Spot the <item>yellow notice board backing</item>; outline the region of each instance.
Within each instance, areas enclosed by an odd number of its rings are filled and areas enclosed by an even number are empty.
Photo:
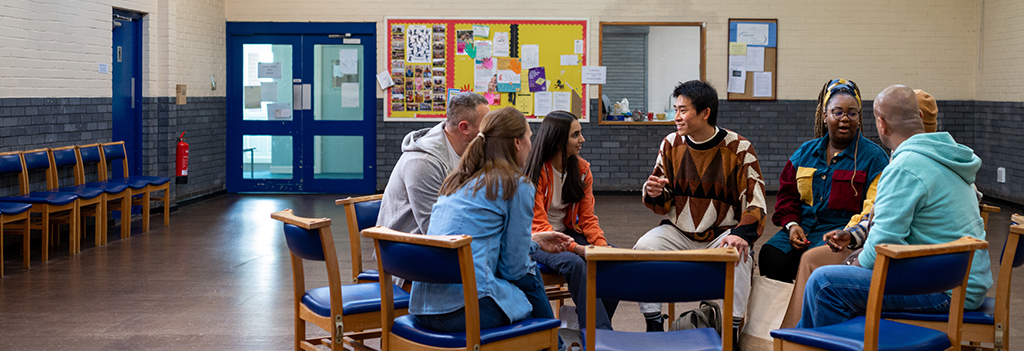
[[[493,19],[410,19],[387,18],[387,68],[396,84],[386,90],[385,121],[419,121],[440,120],[446,118],[447,99],[460,92],[476,92],[486,97],[494,109],[510,106],[520,108],[531,119],[536,119],[553,110],[569,110],[586,122],[590,114],[586,87],[581,82],[582,67],[587,65],[588,19],[541,20]]]

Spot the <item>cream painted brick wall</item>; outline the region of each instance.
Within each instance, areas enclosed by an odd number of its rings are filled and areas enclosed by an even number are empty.
[[[867,100],[886,86],[900,83],[927,90],[941,99],[974,99],[978,54],[979,8],[975,1],[939,0],[934,2],[871,0],[857,2],[788,0],[771,3],[754,0],[693,0],[689,1],[645,0],[622,1],[618,0],[529,0],[506,2],[381,0],[377,1],[225,0],[227,21],[330,22],[377,22],[377,33],[386,33],[383,17],[448,17],[591,18],[589,43],[597,43],[600,21],[707,22],[707,78],[723,91],[726,84],[728,18],[775,18],[779,19],[778,95],[779,99],[814,99],[823,83],[832,77],[844,77],[858,81]],[[378,67],[384,67],[386,51],[384,37],[378,37]],[[594,64],[599,53],[595,45],[589,45],[589,56]]]
[[[173,48],[176,52],[172,65],[177,68],[176,73],[168,84],[171,89],[177,84],[187,84],[188,96],[225,96],[226,83],[225,79],[226,71],[225,67],[226,57],[224,1],[220,0],[177,0],[176,5],[175,38]],[[211,75],[217,83],[216,90],[211,90]]]
[[[986,0],[983,7],[982,38],[983,51],[981,57],[981,69],[977,83],[977,100],[1002,101],[1024,101],[1024,41],[1020,40],[1024,32],[1024,3],[1018,0]]]

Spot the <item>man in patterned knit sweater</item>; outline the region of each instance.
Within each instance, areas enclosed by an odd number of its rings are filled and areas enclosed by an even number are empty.
[[[763,233],[766,211],[763,179],[754,148],[748,140],[734,132],[716,126],[718,103],[718,94],[707,82],[693,80],[677,85],[673,93],[677,131],[666,136],[662,142],[653,172],[646,182],[643,191],[643,203],[657,214],[668,216],[659,226],[649,231],[637,241],[634,250],[684,250],[723,247],[736,247],[742,258],[735,269],[734,284],[733,321],[734,336],[738,335],[738,326],[745,315],[750,288],[753,260],[748,251]],[[660,303],[641,303],[640,308],[646,318],[649,331],[664,331]]]

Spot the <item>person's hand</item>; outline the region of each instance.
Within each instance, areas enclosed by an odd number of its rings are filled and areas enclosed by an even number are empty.
[[[661,178],[651,175],[645,183],[645,190],[647,194],[652,197],[657,197],[661,195],[666,185],[668,184],[669,180],[664,178]]]
[[[737,235],[727,235],[722,241],[719,247],[731,247],[735,248],[739,251],[742,261],[746,262],[748,256],[747,252],[748,248],[748,244],[746,240],[741,237]],[[737,265],[741,262],[737,261],[735,265]]]
[[[573,250],[572,252],[582,257],[585,257],[586,253],[586,246],[584,245],[580,245],[578,244]]]
[[[823,235],[823,239],[833,252],[837,252],[841,251],[849,246],[852,240],[852,236],[851,233],[845,230],[834,230]]]
[[[565,251],[570,243],[573,242],[572,238],[562,233],[554,231],[549,231],[545,232],[532,233],[532,240],[538,243],[541,250],[551,253],[560,253]]]
[[[797,249],[803,249],[807,247],[810,243],[807,239],[805,234],[802,228],[798,225],[794,225],[790,227],[789,234],[789,239],[792,246]]]

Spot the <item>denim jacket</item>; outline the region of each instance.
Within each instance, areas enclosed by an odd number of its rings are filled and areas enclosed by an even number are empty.
[[[511,322],[527,318],[533,308],[522,291],[510,282],[521,278],[527,274],[534,274],[535,262],[529,257],[539,246],[531,240],[531,230],[535,188],[526,178],[521,178],[514,197],[510,200],[502,200],[502,192],[499,185],[497,200],[487,200],[486,189],[482,188],[474,193],[473,189],[481,177],[467,183],[453,194],[439,197],[432,210],[427,235],[442,235],[465,234],[474,238],[471,244],[477,285],[478,298],[491,297],[505,313]],[[462,284],[437,284],[413,282],[409,312],[418,315],[428,315],[449,313],[465,306]]]

